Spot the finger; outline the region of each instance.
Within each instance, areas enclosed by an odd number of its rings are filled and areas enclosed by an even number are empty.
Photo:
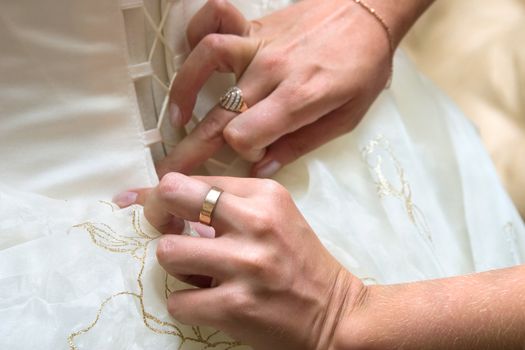
[[[215,238],[215,231],[213,227],[197,222],[190,222],[190,226],[193,231],[198,234],[199,237],[208,238]]]
[[[133,204],[138,204],[143,205],[146,198],[152,189],[150,188],[140,188],[138,189],[131,189],[127,191],[120,193],[113,197],[112,201],[116,204],[121,208],[127,207]]]
[[[113,202],[121,208],[127,207],[133,204],[144,205],[147,199],[152,192],[153,188],[141,188],[137,189],[132,189],[117,195],[113,198]],[[155,226],[158,230],[160,232],[164,234],[180,234],[184,231],[185,225],[184,220],[180,219],[168,214],[165,215]]]
[[[232,253],[238,250],[233,244],[234,241],[221,237],[213,240],[204,238],[178,235],[164,235],[159,241],[157,248],[157,258],[161,266],[171,275],[197,275],[213,277],[221,281],[228,279],[233,273],[233,269],[230,265],[230,261],[234,261]]]
[[[173,148],[168,156],[158,163],[157,170],[160,176],[172,171],[181,172],[187,174],[200,165],[215,155],[226,143],[224,130],[230,121],[241,116],[246,112],[239,114],[235,112],[229,111],[218,105],[215,106],[195,128],[195,129]],[[264,77],[262,80],[260,75],[256,75],[256,72],[249,68],[236,85],[243,91],[243,97],[248,107],[267,97],[275,88],[277,84],[277,77]],[[252,161],[258,161],[264,156],[264,149],[259,149],[254,151],[250,148],[251,152],[238,152],[245,150],[241,147],[233,148],[245,159]]]
[[[232,34],[241,36],[249,31],[250,24],[245,18],[240,11],[235,8],[232,4],[224,0],[210,0],[199,10],[191,20],[188,26],[187,32],[187,36],[189,44],[193,48],[207,35],[213,33]]]
[[[247,155],[260,153],[268,146],[283,136],[314,122],[321,117],[339,106],[338,100],[328,95],[321,97],[308,92],[310,83],[306,86],[295,89],[285,86],[280,86],[265,99],[231,121],[224,130],[224,136],[229,145],[246,159]]]
[[[195,179],[207,183],[211,186],[217,187],[234,194],[238,197],[247,198],[253,197],[259,195],[261,191],[265,191],[263,188],[264,186],[259,179],[249,178],[228,177],[222,176],[191,176]]]
[[[188,325],[193,325],[210,326],[216,328],[222,324],[225,316],[224,309],[225,303],[222,301],[227,300],[226,295],[227,289],[219,287],[218,288],[196,289],[179,290],[173,293],[169,296],[167,304],[169,313],[177,320],[182,323]]]
[[[273,135],[267,139],[276,139],[289,130],[285,117],[286,113],[283,105],[271,94],[267,98],[256,104],[240,115],[232,120],[224,127],[223,136],[226,142],[244,159],[251,162],[258,162],[263,158],[266,151],[266,146],[271,143],[262,140],[261,133],[269,134]],[[243,122],[239,123],[235,120],[241,118]]]
[[[235,115],[231,112],[221,114],[220,107],[216,106],[208,114],[192,131],[192,132],[180,141],[165,158],[158,162],[156,169],[160,178],[170,172],[178,172],[187,174],[213,156],[216,152],[222,148],[225,143],[222,133],[225,125]],[[208,117],[215,110],[219,110],[212,119]]]
[[[349,111],[349,107],[345,107],[337,110],[325,116],[319,120],[281,138],[268,147],[267,152],[264,158],[252,167],[251,176],[263,178],[272,176],[283,166],[292,162],[305,154],[338,137],[354,129],[366,111],[356,110]]]
[[[158,186],[151,192],[146,201],[144,209],[144,213],[149,222],[158,229],[167,223],[172,216],[182,219],[195,222],[199,221],[199,214],[206,196],[212,187],[205,182],[177,173],[169,173],[162,178]],[[241,198],[230,192],[225,188],[218,201],[213,212],[212,225],[216,230],[216,232],[223,232],[232,227],[230,223],[239,213],[238,205]],[[229,188],[235,188],[235,186],[229,186]]]
[[[191,53],[180,69],[175,78],[170,93],[170,116],[174,125],[179,126],[185,125],[191,117],[198,93],[204,84],[215,71],[222,72],[230,72],[235,73],[236,77],[240,77],[251,61],[257,50],[257,41],[233,35],[210,34],[203,38]]]

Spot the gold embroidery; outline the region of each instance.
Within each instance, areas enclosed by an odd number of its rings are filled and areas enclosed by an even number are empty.
[[[400,162],[395,155],[388,140],[382,135],[378,135],[377,137],[369,142],[367,146],[362,149],[362,155],[373,174],[377,192],[380,198],[390,196],[398,198],[402,201],[410,221],[414,224],[421,235],[432,244],[432,236],[430,228],[423,213],[413,201],[411,187],[406,178],[405,172]],[[390,163],[393,167],[398,178],[399,182],[398,186],[388,180],[384,170],[385,163]]]
[[[92,330],[98,323],[106,305],[114,299],[121,296],[130,296],[134,298],[139,302],[141,315],[144,325],[154,333],[174,336],[180,339],[179,350],[186,342],[193,342],[202,344],[204,349],[222,347],[226,350],[232,349],[242,344],[235,341],[213,340],[214,337],[219,334],[219,331],[215,331],[208,335],[204,335],[200,327],[196,326],[192,327],[193,335],[186,335],[175,323],[164,321],[147,311],[144,300],[144,294],[143,277],[149,244],[159,236],[149,236],[142,228],[139,211],[136,208],[132,213],[132,226],[134,231],[134,235],[119,235],[109,226],[103,223],[84,223],[73,227],[85,229],[88,233],[93,243],[97,246],[111,253],[122,253],[129,254],[135,259],[139,261],[139,271],[136,280],[138,287],[138,293],[127,291],[122,291],[114,294],[105,299],[100,305],[94,320],[87,326],[80,330],[71,333],[67,338],[69,346],[71,350],[79,350],[75,343],[75,338]],[[167,274],[164,283],[166,299],[171,292],[168,284],[168,277]]]
[[[110,207],[112,212],[113,212],[120,209],[116,204],[108,201],[100,200],[98,202],[105,205]]]
[[[79,331],[71,333],[67,338],[70,349],[74,350],[78,350],[78,349],[74,342],[74,338],[82,334],[89,332],[98,322],[101,316],[102,312],[105,307],[107,303],[114,299],[115,297],[123,295],[130,295],[139,298],[140,296],[134,293],[128,292],[119,292],[105,299],[101,304],[97,312],[95,319],[91,324]]]

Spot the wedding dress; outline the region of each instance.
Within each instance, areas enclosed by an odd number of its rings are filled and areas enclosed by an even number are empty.
[[[184,286],[166,275],[157,263],[154,253],[158,232],[146,222],[138,205],[121,211],[108,200],[116,193],[129,188],[156,185],[154,162],[179,137],[165,123],[167,88],[171,74],[177,71],[187,51],[183,33],[190,17],[204,2],[185,0],[166,2],[133,0],[45,1],[22,0],[0,3],[0,104],[2,119],[0,127],[0,340],[0,349],[239,349],[248,348],[211,329],[180,324],[169,316],[164,305],[169,292]],[[396,54],[392,88],[384,91],[355,131],[330,143],[285,168],[274,177],[290,190],[298,206],[330,252],[348,269],[368,283],[397,283],[458,275],[522,264],[525,256],[525,231],[523,223],[500,183],[475,129],[446,97],[416,71],[402,52]],[[200,95],[195,120],[202,116],[232,82],[230,77],[216,76]],[[227,152],[206,164],[207,171],[214,174],[242,174],[247,165]],[[251,19],[286,5],[290,1],[232,1]]]

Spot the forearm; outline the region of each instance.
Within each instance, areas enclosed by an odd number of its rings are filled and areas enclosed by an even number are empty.
[[[359,308],[353,311],[351,317],[343,321],[337,333],[336,341],[338,349],[493,349],[525,349],[525,265],[520,267],[446,279],[393,286],[377,286],[369,287],[366,299]]]

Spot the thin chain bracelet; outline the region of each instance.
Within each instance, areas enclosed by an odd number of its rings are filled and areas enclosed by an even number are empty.
[[[377,20],[384,30],[386,34],[389,46],[390,59],[389,76],[387,83],[385,88],[389,88],[391,84],[393,73],[393,62],[394,50],[395,52],[393,37],[390,29],[385,20],[376,12],[374,8],[371,7],[365,3],[361,0],[351,0],[353,1],[373,16]]]

